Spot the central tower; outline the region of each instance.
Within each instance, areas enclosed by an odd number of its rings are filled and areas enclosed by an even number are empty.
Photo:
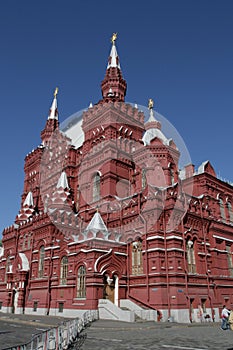
[[[104,102],[108,102],[110,101],[114,102],[118,101],[120,102],[124,102],[125,97],[127,88],[127,84],[125,80],[123,78],[120,66],[119,58],[117,52],[115,42],[117,37],[117,33],[114,33],[111,38],[112,46],[108,62],[106,73],[104,79],[101,84],[101,87],[103,99]]]

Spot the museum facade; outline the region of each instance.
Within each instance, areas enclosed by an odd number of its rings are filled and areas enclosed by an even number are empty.
[[[114,35],[105,76],[101,84],[102,99],[71,119],[61,128],[59,121],[56,90],[45,126],[41,133],[41,144],[25,157],[24,169],[25,173],[21,205],[13,225],[4,229],[0,257],[0,307],[3,312],[25,313],[77,317],[87,310],[99,310],[103,318],[134,320],[132,314],[149,319],[145,315],[154,315],[155,320],[174,320],[178,322],[199,322],[208,317],[212,320],[218,320],[223,303],[233,309],[233,265],[232,261],[233,247],[233,185],[219,179],[209,161],[202,163],[197,169],[190,163],[180,170],[179,165],[180,152],[174,140],[163,132],[151,99],[146,113],[135,105],[125,102],[127,84],[123,77],[115,42]]]

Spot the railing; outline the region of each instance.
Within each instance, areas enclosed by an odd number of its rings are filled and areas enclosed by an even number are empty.
[[[33,336],[30,342],[16,346],[9,347],[2,350],[60,350],[79,349],[81,345],[82,345],[86,338],[86,334],[79,334],[92,322],[98,319],[98,310],[89,310],[83,314],[82,318],[66,321],[58,327],[46,330],[39,334]]]

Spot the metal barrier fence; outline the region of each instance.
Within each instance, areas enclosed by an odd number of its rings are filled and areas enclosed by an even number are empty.
[[[82,318],[66,321],[58,327],[49,329],[38,334],[32,337],[31,341],[27,343],[13,347],[9,347],[2,350],[58,350],[79,349],[85,339],[86,335],[79,334],[92,322],[98,319],[98,310],[89,310],[83,314]]]

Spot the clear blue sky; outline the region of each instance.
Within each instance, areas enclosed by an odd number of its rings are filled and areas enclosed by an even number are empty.
[[[40,143],[40,132],[44,127],[52,99],[54,88],[59,85],[58,103],[61,122],[75,112],[88,106],[91,100],[94,104],[101,98],[100,83],[104,76],[110,48],[110,38],[113,32],[118,32],[117,48],[124,77],[128,82],[127,100],[146,106],[149,96],[155,100],[155,109],[169,120],[175,127],[183,138],[196,167],[203,161],[209,159],[219,175],[233,182],[232,142],[233,122],[233,0],[183,0],[105,1],[86,0],[52,1],[7,0],[0,3],[0,65],[1,165],[0,229],[12,224],[18,211],[23,187],[23,176],[24,156]]]

